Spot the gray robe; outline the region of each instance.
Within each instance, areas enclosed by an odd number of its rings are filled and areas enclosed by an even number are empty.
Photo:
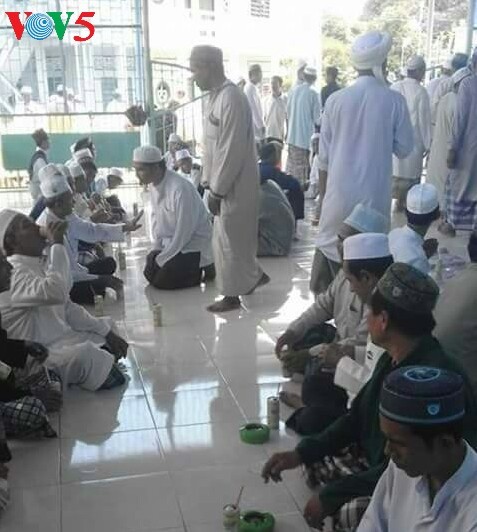
[[[247,99],[241,90],[227,79],[222,86],[212,91],[206,109],[204,124],[204,135],[203,180],[208,183],[211,191],[222,198],[220,215],[215,217],[214,224],[213,249],[217,274],[217,284],[221,293],[226,296],[237,296],[244,295],[256,286],[263,273],[256,258],[257,248],[259,197],[259,177],[251,112]]]

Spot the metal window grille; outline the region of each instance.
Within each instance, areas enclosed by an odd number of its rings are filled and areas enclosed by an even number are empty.
[[[251,0],[250,6],[250,10],[251,16],[263,18],[270,18],[270,0]]]

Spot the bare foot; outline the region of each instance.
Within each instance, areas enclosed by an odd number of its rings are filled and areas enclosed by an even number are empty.
[[[271,279],[270,278],[266,273],[263,273],[260,279],[256,285],[248,292],[244,295],[250,295],[259,287],[265,285],[269,283]]]
[[[438,231],[444,235],[450,237],[455,237],[456,235],[456,231],[455,229],[450,223],[446,222],[442,222],[438,227]]]
[[[285,391],[281,391],[279,394],[279,399],[286,405],[296,410],[297,409],[302,408],[304,405],[299,395],[294,393]]]
[[[214,313],[219,313],[226,312],[239,309],[241,307],[241,303],[239,297],[235,297],[225,296],[223,299],[207,307],[207,311]]]

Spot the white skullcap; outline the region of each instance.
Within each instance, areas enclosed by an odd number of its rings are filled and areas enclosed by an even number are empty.
[[[344,223],[362,233],[387,233],[389,228],[389,221],[387,217],[370,207],[362,204],[357,204],[350,215],[345,219]]]
[[[152,164],[160,162],[162,159],[162,152],[158,147],[150,145],[144,145],[146,146],[141,146],[135,149],[133,153],[133,162],[140,163]]]
[[[465,67],[456,71],[452,76],[452,81],[454,85],[456,85],[466,78],[472,75],[472,71],[469,67]]]
[[[33,91],[32,92],[32,87],[28,86],[22,86],[21,91],[20,91],[22,95],[31,95]]]
[[[57,92],[63,92],[64,90],[64,86],[61,84],[59,84],[56,89]]]
[[[384,82],[384,76],[382,71],[382,67],[391,49],[392,43],[392,38],[387,32],[371,31],[357,38],[352,46],[351,53],[351,61],[355,69],[360,70],[367,70],[372,69],[376,78]]]
[[[419,55],[415,55],[410,58],[409,59],[406,64],[407,71],[411,70],[412,71],[416,70],[425,69],[426,67],[426,63],[423,57]]]
[[[65,175],[60,170],[57,165],[51,163],[40,169],[39,174],[41,192],[44,198],[49,199],[54,198],[66,192],[72,192]]]
[[[177,134],[173,133],[171,133],[168,139],[169,144],[170,143],[172,142],[177,143],[182,141],[181,137]]]
[[[123,171],[119,168],[115,167],[111,167],[108,173],[108,174],[119,178],[122,180],[123,176]]]
[[[388,236],[381,233],[363,233],[349,237],[344,240],[344,260],[364,260],[388,257],[392,255],[389,248]]]
[[[190,153],[189,150],[185,149],[184,149],[176,152],[175,157],[177,162],[188,158],[192,158]]]
[[[306,66],[304,70],[304,73],[305,75],[314,76],[316,77],[317,75],[317,69],[313,67],[309,66]]]
[[[311,137],[311,141],[313,142],[315,140],[319,140],[320,137],[320,133],[314,133]]]
[[[14,218],[15,218],[22,213],[9,209],[4,209],[0,211],[0,251],[5,255],[4,247],[4,243],[5,235],[12,222]]]
[[[74,156],[75,160],[79,162],[80,161],[84,159],[89,159],[94,160],[94,157],[90,149],[86,148],[74,152]]]
[[[69,170],[71,174],[71,176],[75,179],[79,177],[86,177],[86,175],[83,169],[80,164],[76,161],[72,159],[68,161],[65,165]]]
[[[438,192],[435,186],[428,183],[419,184],[412,187],[407,194],[406,207],[409,212],[415,214],[428,214],[436,210],[439,206]]]

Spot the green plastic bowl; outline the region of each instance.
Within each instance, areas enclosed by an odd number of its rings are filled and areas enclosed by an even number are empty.
[[[275,518],[269,513],[264,513],[256,511],[249,511],[241,514],[238,528],[239,532],[271,532],[274,530],[275,522]]]
[[[240,438],[242,442],[249,444],[262,444],[268,441],[270,437],[270,430],[267,425],[255,423],[251,423],[241,427],[240,432]]]

